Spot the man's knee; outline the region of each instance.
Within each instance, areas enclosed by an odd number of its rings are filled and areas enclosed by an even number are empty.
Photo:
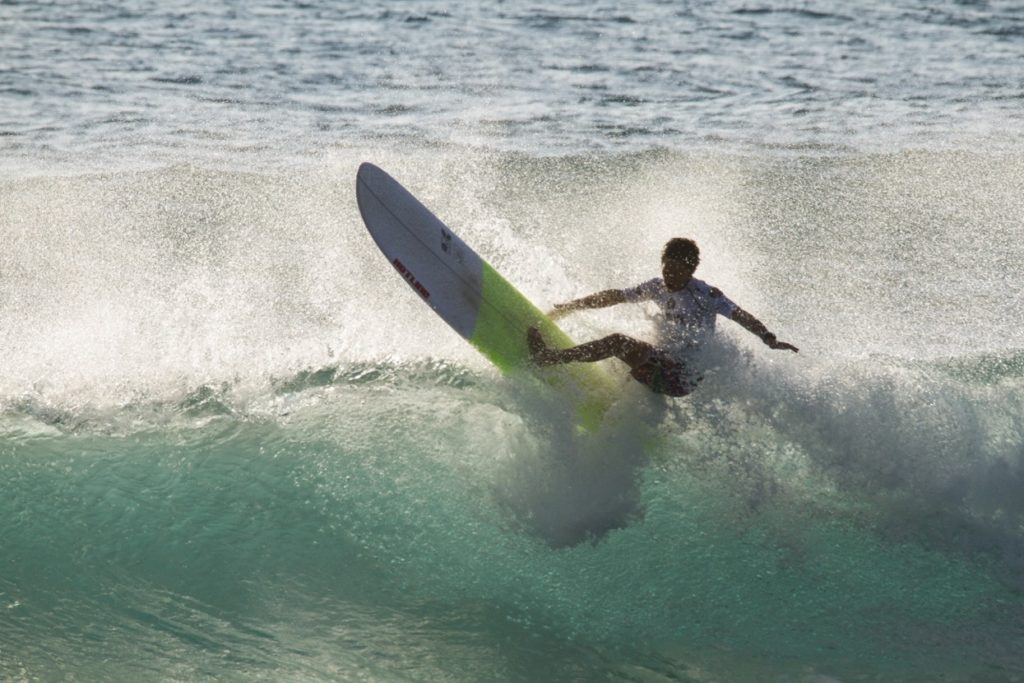
[[[644,342],[620,333],[616,333],[609,336],[610,343],[615,349],[615,355],[632,367],[644,362],[648,356],[651,346]]]
[[[635,345],[636,341],[626,335],[619,333],[614,333],[607,336],[606,340],[609,344],[619,348],[623,348]]]

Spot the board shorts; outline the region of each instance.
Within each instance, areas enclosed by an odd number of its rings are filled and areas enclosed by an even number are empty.
[[[665,352],[656,348],[650,351],[646,360],[631,370],[632,377],[656,393],[674,397],[689,395],[701,379],[693,375],[687,365],[673,358]]]

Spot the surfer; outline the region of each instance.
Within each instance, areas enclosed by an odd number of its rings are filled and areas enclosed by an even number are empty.
[[[579,362],[594,362],[613,357],[620,359],[631,367],[631,375],[654,392],[676,397],[690,394],[700,379],[688,361],[714,333],[716,316],[720,315],[733,320],[759,338],[772,349],[798,351],[795,346],[781,341],[752,315],[740,308],[719,290],[692,276],[699,263],[699,248],[692,239],[672,238],[662,252],[662,276],[628,289],[610,289],[554,306],[549,315],[554,319],[576,310],[602,308],[622,303],[654,301],[661,310],[658,346],[618,333],[566,349],[554,349],[547,346],[536,327],[529,328],[527,335],[531,358],[538,366]]]

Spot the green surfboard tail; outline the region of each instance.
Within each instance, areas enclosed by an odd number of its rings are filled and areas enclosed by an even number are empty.
[[[548,345],[558,348],[569,348],[575,344],[547,315],[531,303],[509,282],[485,262],[482,281],[482,301],[470,342],[504,373],[528,367],[546,382],[569,395],[576,405],[580,426],[589,431],[596,431],[619,392],[615,381],[603,366],[591,363],[577,363],[539,368],[531,364],[526,332],[530,326],[536,326]]]

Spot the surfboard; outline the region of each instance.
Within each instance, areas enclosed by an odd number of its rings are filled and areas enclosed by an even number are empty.
[[[602,365],[593,363],[577,363],[540,368],[530,363],[526,336],[529,326],[537,326],[549,346],[565,348],[575,345],[570,337],[395,179],[372,163],[362,163],[357,172],[356,192],[359,209],[367,230],[385,257],[408,286],[450,326],[503,372],[528,371],[564,395],[575,407],[579,425],[590,431],[598,430],[605,413],[620,394],[620,385]]]

